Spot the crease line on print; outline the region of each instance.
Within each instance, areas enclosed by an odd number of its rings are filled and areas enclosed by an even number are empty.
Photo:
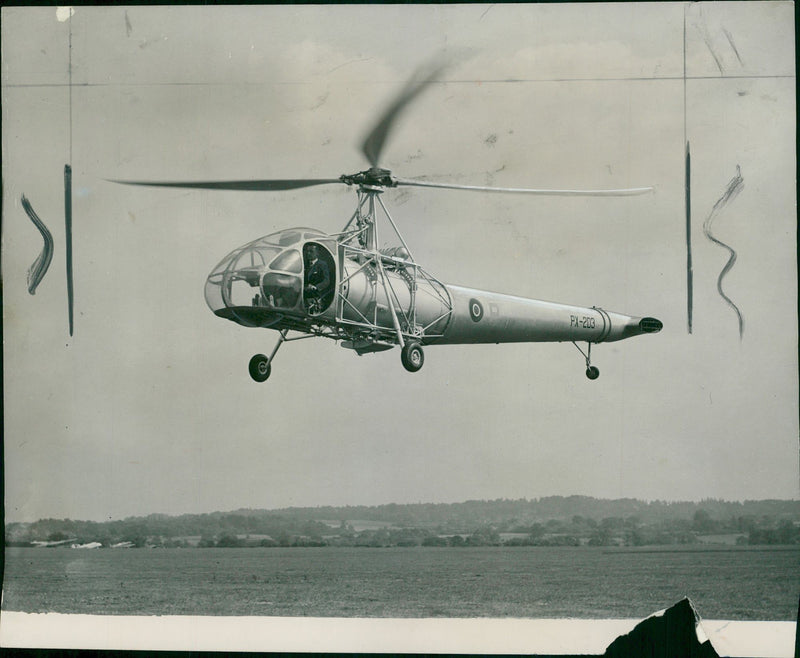
[[[738,318],[740,341],[743,337],[744,327],[744,319],[740,310],[736,305],[724,292],[722,288],[722,280],[731,269],[737,260],[737,254],[735,250],[715,237],[711,232],[712,223],[717,216],[741,191],[744,186],[744,182],[739,165],[736,166],[737,173],[731,180],[722,196],[717,200],[703,225],[703,232],[709,240],[725,249],[729,252],[729,258],[719,275],[717,281],[717,289],[720,295],[735,312]]]
[[[47,272],[52,260],[54,249],[54,241],[51,233],[43,221],[39,218],[26,197],[22,194],[21,203],[23,208],[28,216],[41,234],[44,241],[42,251],[30,267],[27,275],[28,291],[31,295],[35,294],[36,289]]]

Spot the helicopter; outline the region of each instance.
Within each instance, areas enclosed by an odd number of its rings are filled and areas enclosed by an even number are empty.
[[[340,232],[331,234],[311,227],[290,228],[261,237],[229,252],[208,275],[205,285],[205,299],[213,314],[243,326],[276,330],[279,337],[270,354],[255,354],[247,366],[252,379],[260,383],[269,379],[277,352],[283,343],[315,337],[329,338],[360,355],[399,348],[402,366],[411,373],[421,370],[425,360],[424,347],[436,345],[523,342],[572,342],[585,358],[586,377],[593,381],[599,377],[599,369],[591,363],[591,345],[659,332],[663,326],[659,319],[615,313],[597,306],[585,307],[514,296],[443,283],[418,264],[381,197],[385,190],[405,186],[491,192],[570,196],[629,196],[652,192],[652,187],[605,190],[558,190],[460,185],[397,177],[378,165],[387,137],[400,112],[440,73],[440,67],[420,80],[412,79],[387,108],[360,147],[370,164],[369,169],[336,178],[211,181],[112,181],[120,184],[214,190],[283,191],[339,183],[356,188],[357,202],[355,210]],[[381,249],[379,239],[387,228],[397,245]],[[586,342],[586,352],[578,345]]]

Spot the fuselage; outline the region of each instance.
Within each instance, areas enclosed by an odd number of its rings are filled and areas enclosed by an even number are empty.
[[[339,243],[336,238],[310,228],[293,228],[261,238],[230,252],[208,276],[205,293],[207,303],[215,314],[246,326],[315,333],[342,340],[344,345],[362,352],[375,351],[399,343],[399,333],[424,345],[444,344],[571,341],[610,342],[660,330],[663,324],[655,318],[631,316],[606,310],[538,300],[442,283],[412,261],[403,249],[387,250],[380,255]],[[330,289],[318,290],[307,279],[312,268],[330,273]]]

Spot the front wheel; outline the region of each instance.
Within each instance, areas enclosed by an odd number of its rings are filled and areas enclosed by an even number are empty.
[[[267,380],[271,373],[271,365],[268,358],[262,354],[257,354],[252,357],[249,363],[249,371],[251,378],[257,382],[263,382]]]
[[[416,372],[421,369],[424,363],[424,354],[421,344],[414,342],[409,342],[402,348],[401,357],[401,361],[406,370],[410,372]]]
[[[596,380],[599,376],[599,369],[594,366],[589,366],[586,371],[586,376],[591,380]]]

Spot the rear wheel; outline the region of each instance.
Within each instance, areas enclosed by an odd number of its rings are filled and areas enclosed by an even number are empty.
[[[252,357],[249,363],[249,372],[252,379],[258,382],[263,382],[267,380],[271,373],[271,365],[268,358],[262,354],[257,354]]]
[[[586,371],[586,376],[591,380],[596,380],[599,376],[599,369],[594,366],[589,366]]]
[[[402,348],[401,359],[403,366],[410,372],[416,372],[421,369],[424,363],[424,353],[421,345],[416,342],[409,342]]]

